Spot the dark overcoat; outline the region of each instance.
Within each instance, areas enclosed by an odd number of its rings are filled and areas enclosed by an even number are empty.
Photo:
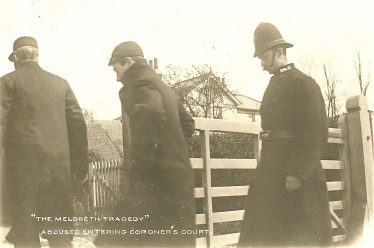
[[[329,205],[325,176],[320,161],[321,154],[327,141],[328,128],[323,97],[319,87],[313,79],[296,69],[292,63],[279,69],[272,78],[264,94],[260,111],[262,122],[262,130],[294,130],[296,137],[263,140],[260,161],[250,184],[247,206],[242,226],[239,245],[244,247],[251,246],[313,246],[326,245],[331,242],[331,235]],[[302,187],[289,193],[285,187],[285,179],[287,175],[293,175],[302,180]]]
[[[185,111],[172,90],[162,82],[157,74],[150,68],[145,60],[139,60],[126,72],[123,79],[124,85],[119,94],[122,103],[122,107],[129,121],[130,137],[130,150],[131,164],[126,177],[129,181],[127,193],[124,200],[117,205],[114,216],[150,216],[146,220],[139,223],[128,223],[115,227],[122,229],[126,228],[129,233],[131,229],[150,230],[150,232],[137,235],[118,235],[112,238],[100,236],[94,243],[98,246],[106,246],[111,247],[115,246],[126,247],[138,246],[143,247],[194,247],[195,237],[191,235],[179,235],[183,230],[194,229],[195,221],[194,179],[186,148],[185,136],[190,136],[194,131],[194,121]],[[173,234],[163,234],[149,233],[156,230],[171,230]]]
[[[11,230],[7,237],[11,242],[29,239],[34,239],[40,230],[31,215],[42,216],[72,216],[72,210],[71,195],[72,191],[71,178],[72,171],[80,175],[86,174],[88,170],[87,159],[87,136],[86,125],[79,105],[67,81],[42,69],[36,62],[25,62],[16,70],[6,75],[1,78],[0,109],[0,136],[1,145],[0,149],[4,148],[5,154],[6,178],[11,199],[11,205],[13,222]]]

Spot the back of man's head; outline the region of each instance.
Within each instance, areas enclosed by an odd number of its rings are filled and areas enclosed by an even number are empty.
[[[20,63],[31,61],[38,62],[38,54],[39,56],[38,48],[31,46],[23,46],[14,51],[15,62]]]

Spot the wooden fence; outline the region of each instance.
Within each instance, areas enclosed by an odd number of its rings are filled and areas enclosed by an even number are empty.
[[[124,180],[124,176],[122,162],[121,160],[115,160],[111,161],[103,161],[90,163],[89,177],[90,187],[90,200],[89,204],[91,213],[92,211],[96,217],[109,216],[112,210],[116,203],[122,196],[123,191],[122,191]]]
[[[196,223],[199,225],[207,225],[209,232],[208,237],[197,238],[197,247],[214,247],[228,245],[237,243],[239,236],[239,232],[220,235],[215,235],[215,224],[219,223],[241,221],[244,215],[244,209],[231,211],[217,212],[213,212],[214,206],[213,199],[224,197],[233,197],[246,196],[250,186],[228,186],[212,187],[212,171],[218,169],[235,170],[239,169],[250,170],[256,169],[261,143],[257,138],[255,141],[255,158],[251,159],[218,159],[210,158],[209,136],[210,132],[224,132],[247,133],[258,135],[261,130],[259,123],[246,123],[208,119],[195,119],[196,127],[200,134],[202,153],[202,158],[195,158],[191,159],[192,165],[194,169],[204,169],[203,187],[195,188],[195,198],[204,198],[205,206],[205,213],[196,215]],[[334,241],[340,241],[345,239],[344,226],[343,218],[339,217],[335,212],[337,210],[343,210],[343,198],[330,201],[331,214],[333,218],[332,227],[335,231]],[[339,160],[322,160],[323,169],[334,171],[337,173],[343,173],[344,163]],[[329,144],[337,144],[343,147],[344,143],[341,130],[339,129],[329,129]],[[343,180],[326,182],[330,192],[337,191],[341,192],[345,190],[345,184]]]
[[[339,151],[338,157],[332,160],[323,160],[322,165],[327,175],[333,175],[328,177],[327,185],[330,199],[330,211],[332,218],[333,242],[352,242],[360,236],[364,227],[364,223],[372,223],[374,217],[372,192],[374,188],[373,173],[373,154],[369,116],[365,99],[360,96],[347,99],[347,114],[341,117],[339,121],[339,129],[329,129],[328,144],[338,147]],[[217,199],[237,197],[244,197],[250,189],[248,185],[233,186],[233,185],[213,186],[212,173],[216,170],[252,170],[256,168],[261,148],[261,141],[257,138],[261,128],[259,123],[241,122],[196,118],[195,122],[201,145],[201,158],[190,158],[192,166],[195,170],[203,170],[201,187],[195,187],[195,198],[203,202],[203,212],[196,214],[196,224],[201,227],[210,230],[206,236],[197,238],[196,247],[216,247],[237,244],[239,236],[238,227],[234,233],[217,233],[217,225],[228,223],[240,223],[244,215],[244,208],[227,211],[215,211]],[[121,169],[118,162],[100,163],[91,165],[92,191],[93,204],[98,214],[103,214],[105,209],[109,206],[111,201],[120,195],[120,182],[123,176],[118,173]],[[224,159],[210,158],[210,132],[240,133],[251,134],[257,137],[254,141],[254,157],[250,159]]]

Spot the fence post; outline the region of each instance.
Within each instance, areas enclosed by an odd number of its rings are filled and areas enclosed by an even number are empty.
[[[260,155],[262,147],[262,142],[261,142],[259,134],[258,133],[255,137],[254,135],[254,141],[253,145],[254,151],[254,159],[257,159],[257,165],[258,165],[260,157]]]
[[[213,247],[213,243],[212,245],[214,233],[213,232],[213,214],[212,199],[211,178],[210,157],[210,153],[209,130],[201,130],[200,132],[201,146],[201,154],[203,159],[204,173],[203,182],[205,197],[205,206],[206,224],[207,222],[209,232],[207,238],[207,247]]]
[[[347,115],[341,115],[338,121],[338,128],[340,128],[342,132],[343,144],[340,150],[340,159],[343,163],[343,168],[341,171],[341,180],[344,181],[344,192],[342,196],[342,206],[344,210],[343,215],[344,226],[347,231],[348,222],[350,216],[352,201],[352,196],[351,175],[351,171],[349,152],[349,142],[348,138],[347,119]]]
[[[365,216],[372,222],[374,217],[373,206],[373,189],[374,185],[373,178],[373,155],[369,115],[366,101],[364,96],[355,96],[348,98],[346,104],[347,112],[347,123],[349,146],[351,173],[352,199],[350,216],[348,221],[347,234],[347,240],[350,244],[362,236],[364,226]]]
[[[95,215],[97,208],[97,190],[96,186],[97,174],[97,163],[93,162],[92,161],[89,165],[89,175],[90,193],[90,212],[94,213]]]

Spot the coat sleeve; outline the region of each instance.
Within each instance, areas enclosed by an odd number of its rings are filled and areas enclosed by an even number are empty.
[[[88,161],[87,159],[88,147],[87,130],[85,121],[80,107],[72,90],[66,81],[67,89],[65,101],[65,109],[67,126],[69,142],[71,163],[71,168],[74,173],[79,176],[82,176],[88,173]]]
[[[182,129],[185,137],[188,138],[192,136],[195,130],[195,122],[194,120],[186,110],[181,102],[178,100],[179,117]]]
[[[12,105],[13,99],[13,92],[10,86],[6,80],[4,78],[0,78],[0,156],[3,151],[5,143],[5,137],[7,130],[8,120]]]
[[[137,206],[144,204],[147,200],[145,192],[151,192],[153,188],[152,181],[152,170],[156,153],[157,153],[162,131],[165,127],[166,115],[161,95],[155,84],[149,81],[143,80],[135,83],[131,91],[128,111],[128,115],[130,119],[131,133],[131,156],[132,162],[129,188],[127,196],[130,204]]]
[[[129,116],[131,120],[131,140],[132,160],[136,162],[137,169],[146,171],[149,170],[153,163],[155,154],[157,151],[161,136],[160,136],[165,125],[166,117],[161,95],[154,83],[146,80],[137,81],[131,97],[133,100],[129,109]]]
[[[327,141],[328,129],[327,120],[324,102],[319,86],[311,77],[300,80],[296,86],[296,111],[295,115],[296,123],[296,143],[295,148],[291,153],[285,172],[287,174],[296,176],[306,181],[313,172],[316,167],[320,166],[320,159],[322,151]]]

